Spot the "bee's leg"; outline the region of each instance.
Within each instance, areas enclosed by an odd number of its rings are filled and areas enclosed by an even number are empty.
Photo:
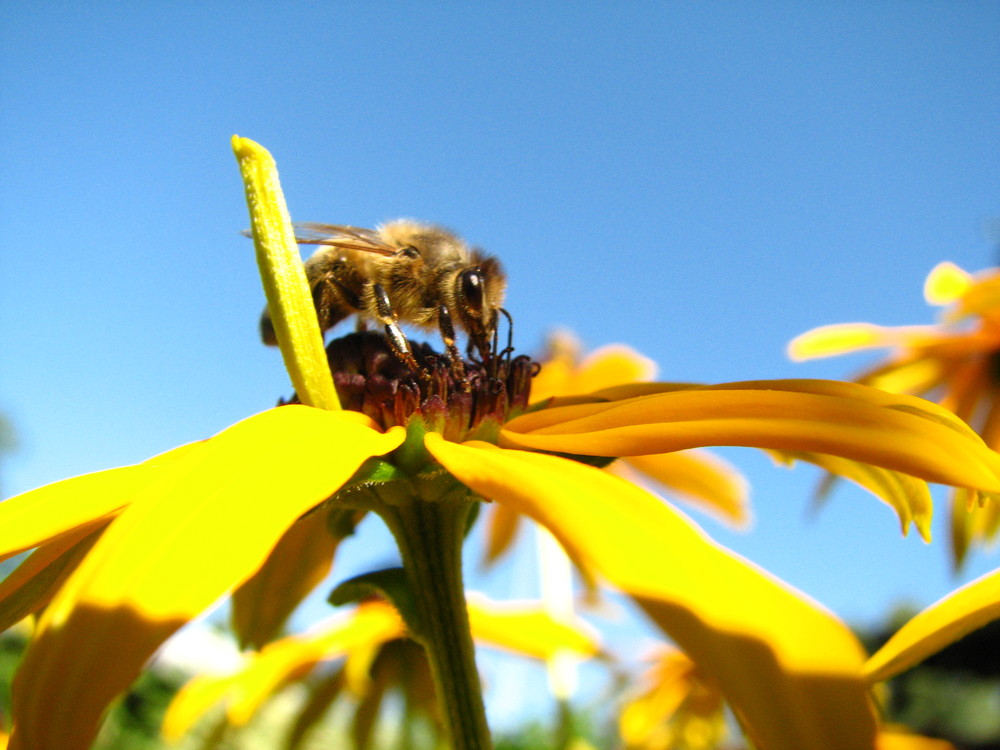
[[[417,362],[413,355],[407,340],[399,327],[395,314],[392,309],[390,301],[384,288],[380,283],[375,283],[372,288],[376,305],[379,320],[385,327],[387,339],[395,355],[409,367],[415,374],[426,375],[426,371]]]
[[[441,304],[438,310],[438,319],[439,329],[447,350],[452,371],[457,381],[461,383],[465,383],[465,370],[461,355],[455,343],[455,332],[450,313],[446,305]]]
[[[509,362],[510,356],[514,351],[513,340],[513,321],[511,316],[507,310],[503,308],[498,308],[499,312],[507,319],[508,327],[507,343],[505,349],[500,354],[501,357],[506,356]]]

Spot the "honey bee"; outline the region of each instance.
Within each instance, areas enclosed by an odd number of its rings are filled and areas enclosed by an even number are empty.
[[[304,264],[321,330],[325,332],[354,314],[361,329],[371,322],[383,324],[391,350],[416,373],[420,371],[399,324],[440,331],[454,369],[461,374],[462,361],[455,342],[455,326],[467,334],[470,354],[474,349],[484,361],[494,354],[499,313],[509,317],[502,306],[507,281],[498,260],[468,246],[462,239],[442,228],[405,219],[391,221],[373,230],[348,226],[307,223],[294,224],[296,242],[321,246]],[[277,342],[269,311],[265,308],[259,323],[264,343],[274,346]]]

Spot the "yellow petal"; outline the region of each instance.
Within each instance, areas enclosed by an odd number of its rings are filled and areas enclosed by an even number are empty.
[[[504,506],[494,504],[489,507],[487,521],[485,525],[486,543],[483,559],[483,567],[490,566],[500,558],[513,544],[519,527],[521,518],[519,514]]]
[[[982,274],[978,274],[964,291],[953,308],[948,311],[944,317],[945,322],[953,322],[972,315],[977,315],[987,317],[995,317],[1000,309],[1000,273],[995,269]]]
[[[483,443],[452,444],[429,434],[424,444],[449,472],[475,491],[534,517],[610,582],[636,599],[660,627],[718,683],[761,750],[809,750],[871,747],[874,740],[874,720],[860,673],[864,651],[847,627],[798,593],[707,538],[699,529],[651,495],[606,472],[558,457],[502,449]]]
[[[392,450],[402,442],[402,429],[381,435],[348,414],[288,405],[264,412],[234,425],[205,443],[196,462],[180,461],[163,468],[157,481],[144,489],[111,524],[46,609],[15,679],[13,750],[83,750],[89,747],[102,713],[110,700],[132,682],[153,652],[172,633],[248,577],[260,566],[275,543],[298,517],[337,490],[367,457]]]
[[[389,640],[401,637],[405,633],[402,621],[395,609],[385,602],[373,601],[362,605],[348,615],[336,617],[304,634],[286,637],[270,644],[248,661],[244,669],[233,679],[227,711],[230,722],[238,727],[246,724],[266,700],[295,677],[305,674],[321,661],[339,658],[357,649],[363,650],[373,645],[377,647]]]
[[[525,414],[507,423],[501,433],[501,445],[561,453],[618,457],[666,452],[713,445],[728,445],[831,454],[901,472],[929,481],[993,492],[1000,491],[1000,455],[989,449],[977,434],[948,411],[928,401],[901,394],[891,394],[862,385],[832,381],[784,380],[750,382],[686,388],[616,401],[553,407]]]
[[[103,518],[80,527],[38,547],[12,572],[0,584],[0,631],[4,631],[25,617],[36,612],[47,604],[65,580],[88,552],[109,521]]]
[[[622,345],[610,345],[597,349],[578,363],[579,345],[569,334],[556,333],[549,341],[549,352],[542,362],[540,372],[532,381],[531,392],[531,402],[539,402],[554,396],[567,396],[588,393],[620,384],[652,379],[656,371],[655,363],[629,347]]]
[[[924,297],[929,304],[937,306],[944,306],[952,304],[964,295],[972,283],[972,276],[952,262],[942,262],[931,271],[925,281],[924,288]]]
[[[945,369],[941,360],[914,354],[881,366],[858,379],[867,384],[888,392],[918,394],[927,393],[942,382],[945,378]]]
[[[674,648],[666,648],[657,657],[657,661],[641,678],[645,688],[623,711],[618,724],[627,748],[657,746],[655,742],[668,736],[686,747],[683,738],[691,736],[690,750],[717,748],[726,733],[723,698],[714,685],[708,682],[686,655]],[[692,730],[698,733],[691,735],[687,733]]]
[[[596,656],[600,649],[595,635],[580,621],[570,623],[557,620],[538,602],[516,603],[497,603],[470,592],[467,596],[468,611],[473,638],[479,643],[488,644],[512,653],[542,660],[550,659],[563,650],[585,657]]]
[[[953,490],[950,499],[949,531],[950,535],[953,570],[957,571],[962,569],[974,536],[974,517],[967,506],[968,493],[964,490]]]
[[[236,675],[201,674],[188,681],[177,693],[171,701],[164,715],[161,728],[161,733],[164,739],[171,743],[178,741],[201,717],[231,690],[237,679]]]
[[[886,346],[894,342],[887,340],[886,329],[882,327],[866,323],[852,323],[829,325],[816,328],[800,335],[789,343],[787,349],[788,356],[794,361],[838,355],[866,348]]]
[[[883,681],[910,668],[970,632],[1000,617],[1000,571],[994,571],[958,589],[919,613],[899,629],[882,648],[872,655],[865,666],[865,674],[871,683]]]
[[[301,602],[329,573],[338,543],[327,528],[328,521],[326,512],[318,512],[306,516],[293,524],[275,546],[264,565],[235,591],[232,598],[231,624],[241,647],[251,646],[259,650],[277,635],[293,611]]]
[[[136,492],[155,478],[162,471],[176,462],[198,460],[205,443],[191,443],[156,456],[139,464],[86,474],[52,483],[7,499],[0,504],[0,559],[5,559],[103,518],[108,519],[119,511]]]
[[[233,135],[232,146],[238,161],[245,189],[258,265],[278,343],[289,375],[296,392],[303,403],[331,410],[340,410],[340,404],[328,363],[311,291],[303,266],[273,157],[267,150],[252,140]]]
[[[876,745],[876,750],[956,750],[955,746],[948,741],[924,737],[908,733],[891,731],[880,731]]]
[[[911,476],[864,463],[829,455],[791,451],[780,451],[782,459],[789,462],[800,460],[817,465],[834,475],[847,479],[864,488],[895,510],[900,521],[901,529],[904,536],[909,532],[909,523],[913,522],[924,540],[930,542],[933,507],[929,489],[926,483]]]
[[[564,393],[574,377],[581,347],[579,342],[570,332],[558,331],[549,336],[545,354],[538,374],[532,379],[531,390],[531,402],[539,402]]]
[[[703,451],[679,451],[672,453],[628,457],[624,462],[646,476],[654,479],[672,492],[680,493],[699,507],[712,513],[738,527],[745,527],[749,521],[748,502],[748,484],[736,469],[716,455]]]

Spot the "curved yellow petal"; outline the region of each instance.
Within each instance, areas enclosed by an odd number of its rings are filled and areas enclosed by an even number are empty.
[[[915,525],[924,541],[930,542],[933,505],[929,489],[926,483],[909,475],[885,469],[865,463],[829,455],[794,451],[778,451],[782,461],[790,463],[799,460],[814,464],[839,477],[847,479],[864,488],[891,507],[897,513],[903,535],[907,535],[911,521]]]
[[[347,616],[338,617],[306,634],[288,637],[270,644],[249,662],[237,681],[237,687],[227,711],[233,725],[245,725],[265,701],[292,678],[312,669],[318,662],[343,656],[355,649],[364,649],[403,636],[405,629],[398,612],[389,603],[374,601],[361,605]]]
[[[193,727],[199,719],[231,690],[238,675],[200,674],[187,682],[176,694],[168,706],[161,725],[161,734],[165,740],[171,743],[176,742]]]
[[[973,276],[953,263],[947,261],[938,264],[927,276],[924,286],[924,298],[930,305],[941,306],[950,305],[962,297],[973,283]]]
[[[303,403],[330,410],[340,410],[340,404],[328,362],[309,283],[306,276],[273,157],[266,149],[252,140],[234,135],[231,141],[244,184],[258,266],[278,344],[295,391]]]
[[[28,615],[36,612],[46,605],[94,544],[109,520],[100,519],[76,529],[38,547],[13,571],[0,584],[0,631],[6,630]]]
[[[179,447],[138,464],[81,475],[42,486],[0,502],[0,559],[6,559],[18,553],[55,539],[99,519],[108,519],[120,511],[139,490],[157,477],[163,471],[174,471],[176,462],[198,460],[205,443],[199,442]]]
[[[579,656],[588,657],[596,656],[601,651],[596,636],[582,621],[563,622],[554,618],[540,602],[504,603],[493,602],[480,595],[469,592],[466,597],[472,635],[477,642],[499,648],[512,653],[541,660],[552,659],[558,652],[569,651]]]
[[[262,648],[277,636],[290,615],[301,602],[329,573],[339,541],[329,532],[327,513],[317,512],[300,519],[289,528],[275,546],[264,565],[235,591],[232,598],[231,624],[241,647]]]
[[[672,492],[678,493],[699,507],[738,527],[745,527],[749,521],[749,487],[747,482],[733,466],[716,455],[700,450],[689,450],[670,453],[628,457],[624,462],[642,474],[656,481]]]
[[[231,427],[205,443],[197,461],[177,461],[178,471],[161,473],[156,482],[141,491],[107,529],[44,612],[15,679],[11,750],[83,750],[90,746],[103,711],[113,697],[132,683],[147,659],[169,635],[255,571],[290,524],[340,487],[366,458],[392,450],[402,442],[402,429],[381,434],[348,415],[300,406],[285,406],[258,414]]]
[[[245,725],[265,701],[293,679],[307,673],[321,661],[335,659],[373,644],[377,646],[403,635],[404,629],[401,619],[395,609],[386,602],[372,601],[361,605],[349,614],[332,618],[309,633],[287,637],[271,643],[261,651],[247,658],[240,672],[222,676],[201,676],[187,683],[172,700],[164,719],[163,732],[166,739],[177,739],[217,702],[226,698],[228,719],[233,726]]]
[[[848,627],[798,593],[707,538],[699,529],[651,495],[611,474],[558,457],[503,449],[477,442],[457,445],[428,434],[424,444],[452,475],[480,494],[508,504],[544,524],[565,545],[617,587],[631,595],[655,621],[718,684],[761,750],[810,750],[872,747],[876,725],[860,670],[865,654]]]
[[[891,394],[858,384],[808,380],[804,381],[761,381],[686,388],[617,401],[558,406],[525,414],[505,424],[500,437],[500,445],[560,453],[625,457],[715,445],[739,446],[831,454],[901,472],[929,481],[993,492],[1000,492],[1000,455],[989,449],[979,436],[950,412],[928,401],[902,394]]]
[[[898,630],[865,664],[864,672],[868,680],[873,683],[885,680],[910,668],[970,632],[1000,617],[1000,571],[994,571],[956,590],[916,615]]]

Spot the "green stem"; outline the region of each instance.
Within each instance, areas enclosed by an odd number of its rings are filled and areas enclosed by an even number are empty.
[[[486,718],[465,602],[462,572],[461,551],[470,510],[474,501],[460,500],[425,501],[415,499],[410,502],[383,508],[380,513],[396,538],[414,597],[419,631],[411,635],[423,645],[429,661],[438,699],[453,750],[491,750],[492,744]]]

